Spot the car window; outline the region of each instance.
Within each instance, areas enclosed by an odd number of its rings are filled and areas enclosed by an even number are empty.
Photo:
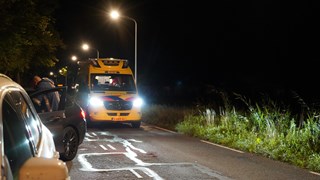
[[[26,126],[21,117],[21,113],[19,113],[15,106],[15,104],[10,101],[10,97],[6,94],[3,104],[2,108],[3,116],[3,121],[4,143],[4,150],[9,162],[12,172],[14,179],[18,177],[19,170],[26,160],[33,156],[34,152],[30,145],[30,138],[26,129]]]
[[[16,105],[17,110],[18,109],[21,109],[21,115],[27,126],[26,126],[28,131],[30,131],[30,133],[29,133],[33,141],[34,146],[35,150],[36,148],[40,142],[39,142],[41,135],[41,128],[39,119],[35,117],[25,99],[22,94],[18,91],[12,91],[11,94],[13,100]]]
[[[91,86],[92,90],[103,91],[136,91],[133,77],[129,74],[91,74],[91,80],[92,84]]]

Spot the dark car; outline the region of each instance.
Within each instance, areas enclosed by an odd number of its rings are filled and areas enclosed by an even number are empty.
[[[44,90],[31,93],[28,94],[32,100],[40,96],[45,96],[53,92],[59,92],[60,100],[58,110],[49,112],[43,111],[35,102],[34,105],[37,110],[38,114],[42,121],[48,128],[51,132],[56,146],[56,150],[60,153],[60,159],[64,161],[69,161],[74,159],[77,153],[79,145],[83,142],[87,129],[87,125],[85,117],[85,113],[78,103],[75,102],[72,97],[67,94],[67,87],[58,87],[50,89]]]

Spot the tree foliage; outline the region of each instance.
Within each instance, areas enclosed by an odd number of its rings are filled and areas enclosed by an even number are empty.
[[[59,47],[63,47],[64,46],[59,34],[54,28],[55,19],[51,16],[58,4],[57,0],[48,0],[44,1],[38,0],[0,0],[0,44],[0,72],[4,73],[19,80],[19,74],[24,73],[32,67],[36,68],[51,67],[55,65],[58,61],[55,53]]]

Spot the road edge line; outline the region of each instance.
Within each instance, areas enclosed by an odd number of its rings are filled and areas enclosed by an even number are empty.
[[[312,171],[308,171],[312,174],[314,174],[320,176],[320,173]]]
[[[199,141],[212,145],[220,147],[226,149],[240,153],[244,153],[244,152],[239,150],[233,149],[228,147],[213,143],[208,141],[202,140]]]
[[[172,133],[177,134],[177,132],[163,128],[157,126],[153,126],[154,128],[168,132]]]

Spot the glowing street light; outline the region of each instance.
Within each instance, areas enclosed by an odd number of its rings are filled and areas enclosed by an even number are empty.
[[[68,83],[67,79],[68,81],[68,68],[66,65],[64,68],[63,66],[60,70],[59,68],[59,74],[63,76],[65,76],[65,84],[67,87],[67,81]]]
[[[77,56],[73,55],[71,58],[72,61],[76,61],[77,60]]]
[[[89,45],[85,43],[85,44],[82,45],[82,49],[86,51],[90,49]],[[98,49],[93,48],[91,49],[95,49],[97,52],[97,59],[99,59],[99,53]]]
[[[112,11],[111,11],[109,15],[110,15],[111,19],[118,20],[116,19],[123,18],[128,19],[134,22],[135,26],[135,80],[137,85],[137,21],[134,19],[130,17],[126,16],[120,15],[118,11],[114,10]]]

